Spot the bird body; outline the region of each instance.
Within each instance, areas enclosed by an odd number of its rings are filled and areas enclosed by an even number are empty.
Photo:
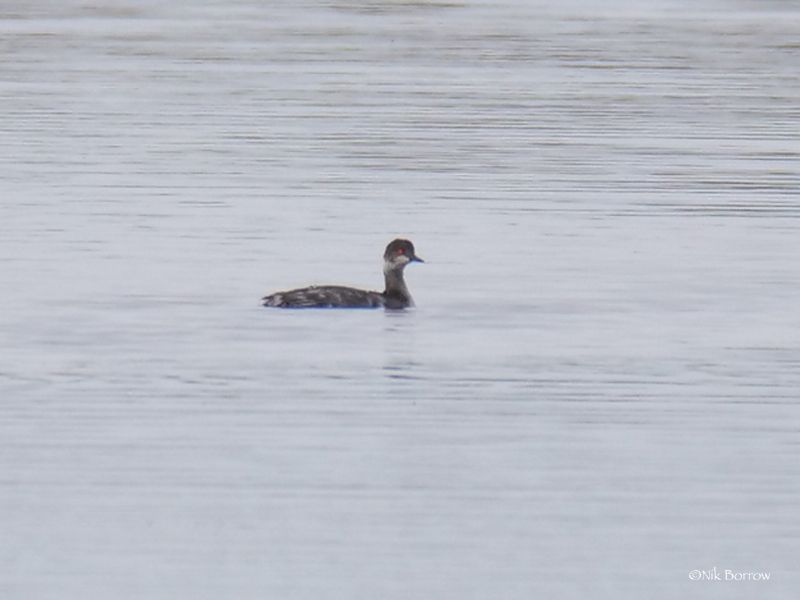
[[[417,257],[412,242],[402,239],[394,239],[386,248],[384,255],[384,277],[386,286],[383,292],[362,290],[355,288],[335,285],[313,286],[270,294],[262,299],[262,304],[268,307],[291,308],[375,308],[402,309],[413,305],[413,300],[405,283],[403,272],[405,266],[411,262],[424,262],[421,258]]]

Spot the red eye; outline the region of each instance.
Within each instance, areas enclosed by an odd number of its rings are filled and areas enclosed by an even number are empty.
[[[405,249],[403,248],[399,248],[397,252],[402,255],[403,254],[405,254]]]

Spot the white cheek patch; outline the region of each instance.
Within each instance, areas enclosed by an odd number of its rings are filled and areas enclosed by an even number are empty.
[[[405,255],[395,255],[393,258],[385,259],[384,264],[384,273],[386,273],[394,270],[401,266],[404,266],[410,263],[410,259]]]

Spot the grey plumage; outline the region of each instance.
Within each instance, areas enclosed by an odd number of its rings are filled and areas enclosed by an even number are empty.
[[[341,286],[311,286],[309,287],[271,294],[263,298],[263,306],[290,308],[307,308],[311,307],[326,308],[340,307],[363,308],[376,308],[384,305],[381,293],[372,291],[367,291]]]

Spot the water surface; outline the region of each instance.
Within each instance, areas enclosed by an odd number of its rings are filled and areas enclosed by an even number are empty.
[[[798,306],[800,11],[789,2],[660,2],[641,8],[618,2],[197,2],[186,8],[108,0],[101,2],[6,2],[0,12],[0,290],[0,596],[27,599],[151,598],[264,599],[792,598],[798,587],[800,328]],[[402,234],[428,262],[406,271],[418,308],[412,311],[277,311],[257,306],[265,292],[317,282],[380,287],[380,256],[387,241]],[[772,573],[769,582],[690,581],[689,572],[713,569]]]

